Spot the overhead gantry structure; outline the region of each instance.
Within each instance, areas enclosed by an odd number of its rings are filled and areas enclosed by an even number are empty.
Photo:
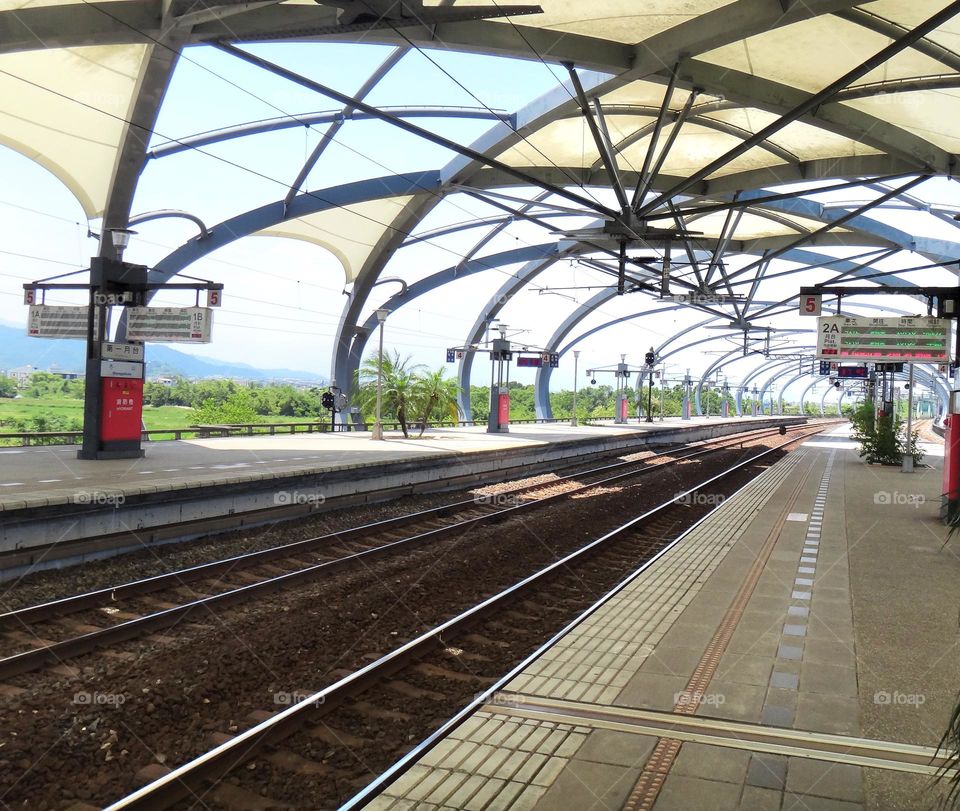
[[[49,168],[75,195],[88,219],[105,231],[168,216],[187,216],[200,231],[153,266],[151,282],[168,280],[237,240],[266,235],[305,240],[329,251],[340,261],[349,292],[332,339],[331,377],[349,391],[381,305],[395,311],[470,277],[491,279],[490,294],[466,314],[465,332],[448,343],[479,344],[490,325],[534,287],[548,288],[558,266],[574,260],[592,280],[544,340],[561,355],[619,324],[692,309],[691,322],[659,343],[666,356],[716,340],[715,326],[747,341],[759,327],[790,336],[799,285],[853,279],[908,288],[953,279],[960,255],[953,212],[939,209],[928,179],[953,177],[960,140],[950,123],[960,117],[960,51],[956,51],[960,3],[892,0],[861,4],[836,0],[691,0],[679,15],[672,0],[650,0],[639,14],[631,0],[597,0],[586,7],[561,0],[506,5],[420,0],[189,4],[182,0],[114,0],[103,4],[52,0],[42,7],[0,0],[0,142]],[[147,166],[178,166],[176,157],[192,153],[209,157],[210,184],[195,195],[216,193],[222,156],[211,150],[299,128],[318,138],[290,177],[278,177],[268,163],[239,166],[277,191],[254,207],[233,209],[223,193],[216,224],[193,211],[188,181],[167,210],[136,212],[137,190]],[[406,101],[376,106],[377,93],[415,57],[427,56],[431,69],[453,75],[429,55],[436,49],[543,63],[554,70],[553,89],[515,110],[491,97],[470,106]],[[267,100],[277,115],[196,132],[157,130],[170,82],[201,48],[216,50],[218,76],[250,94],[252,76],[310,95],[316,106],[287,110]],[[333,160],[330,145],[349,145],[358,127],[372,122],[418,138],[440,156],[430,168],[318,185]],[[368,75],[355,77],[352,91],[283,55],[284,42],[382,47]],[[458,245],[424,275],[406,278],[404,256],[419,245],[447,245],[454,238]],[[439,121],[490,123],[469,145],[442,134]],[[536,383],[537,415],[549,418],[550,369],[540,369]],[[469,387],[474,360],[468,352],[457,371],[461,387]],[[180,98],[179,122],[209,101]],[[894,226],[892,211],[909,212],[910,228]],[[663,299],[667,293],[691,296],[685,305]],[[847,312],[869,311],[857,301],[844,301]],[[101,254],[113,255],[111,240],[101,241]],[[758,373],[767,356],[750,355]],[[934,369],[929,382],[943,392]],[[460,406],[469,419],[469,397]]]

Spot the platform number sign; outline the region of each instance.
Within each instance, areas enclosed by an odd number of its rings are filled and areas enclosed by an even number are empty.
[[[822,309],[822,295],[800,295],[799,314],[802,316],[820,316]]]
[[[36,289],[32,288],[24,287],[24,305],[33,305],[37,303]]]
[[[216,307],[220,307],[222,303],[222,290],[212,289],[207,289],[206,306],[209,308]]]

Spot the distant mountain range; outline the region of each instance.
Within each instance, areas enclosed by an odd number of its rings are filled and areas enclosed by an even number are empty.
[[[180,376],[191,379],[214,378],[228,378],[259,381],[277,380],[322,384],[326,382],[321,375],[301,370],[283,369],[260,369],[247,364],[200,358],[159,344],[151,344],[147,351],[147,377],[166,376]],[[47,371],[52,365],[60,371],[83,371],[85,352],[83,341],[42,339],[26,337],[23,329],[0,324],[0,371],[30,365],[40,371]]]

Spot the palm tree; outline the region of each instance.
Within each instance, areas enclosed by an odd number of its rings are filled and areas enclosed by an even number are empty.
[[[394,415],[402,430],[405,438],[409,438],[408,425],[408,418],[417,411],[415,386],[417,375],[423,366],[417,365],[410,366],[410,356],[401,359],[399,353],[395,350],[383,354],[382,369],[382,413]],[[378,370],[380,366],[378,354],[364,360],[357,375],[358,402],[362,411],[369,414],[375,411],[377,392]]]
[[[443,366],[438,369],[419,374],[415,384],[416,397],[419,402],[421,416],[418,436],[422,436],[430,417],[437,412],[448,417],[455,422],[459,419],[459,410],[457,400],[459,392],[459,387],[456,380],[445,378],[446,371]]]

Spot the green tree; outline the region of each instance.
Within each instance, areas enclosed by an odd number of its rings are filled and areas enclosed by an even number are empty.
[[[240,389],[231,393],[226,399],[220,400],[211,396],[204,400],[193,412],[193,420],[196,424],[209,425],[234,424],[247,424],[262,421],[256,411],[250,392],[246,390]]]
[[[16,380],[13,378],[5,376],[0,376],[0,397],[9,398],[15,397],[17,393],[17,387]]]
[[[431,418],[439,415],[438,420],[448,419],[454,422],[459,421],[459,411],[457,403],[459,388],[456,380],[445,378],[446,370],[443,366],[436,370],[424,372],[417,375],[414,386],[416,398],[419,402],[419,412],[421,416],[418,436],[422,436],[427,425]]]
[[[409,421],[417,412],[417,377],[422,368],[420,365],[410,365],[410,355],[402,359],[396,350],[384,353],[382,363],[382,391],[381,418],[393,416],[399,424],[405,438],[409,438]],[[365,415],[375,414],[377,394],[378,371],[380,367],[378,354],[364,360],[357,374],[356,384],[357,400],[358,404]]]
[[[875,415],[873,403],[867,399],[859,402],[851,414],[853,429],[852,439],[860,443],[859,456],[864,457],[868,463],[877,463],[885,465],[900,465],[905,454],[910,453],[917,464],[922,460],[923,454],[918,447],[918,433],[914,431],[911,437],[906,438],[902,420],[891,414]]]

